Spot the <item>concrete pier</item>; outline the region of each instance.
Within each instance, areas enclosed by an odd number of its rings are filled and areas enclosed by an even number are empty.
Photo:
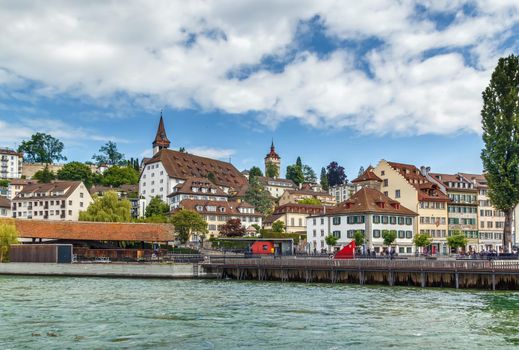
[[[198,264],[182,264],[178,263],[172,264],[155,263],[151,264],[111,263],[88,263],[66,264],[44,263],[0,263],[0,275],[50,276],[100,277],[125,278],[168,278],[172,279],[201,278],[212,278],[216,276],[199,268]]]

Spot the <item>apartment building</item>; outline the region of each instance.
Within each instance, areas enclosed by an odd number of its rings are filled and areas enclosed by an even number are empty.
[[[58,181],[49,183],[40,183],[25,185],[12,201],[12,217],[20,219],[55,220],[77,221],[79,217],[79,212],[86,210],[92,201],[89,191],[81,181]]]
[[[443,193],[447,194],[451,202],[447,203],[448,211],[448,237],[457,231],[462,232],[468,240],[466,250],[469,251],[479,251],[478,214],[478,201],[477,199],[478,191],[475,187],[473,182],[468,180],[460,174],[450,174],[428,173],[426,177],[431,181],[438,184]]]
[[[293,181],[289,179],[276,178],[262,177],[255,177],[265,188],[270,193],[273,198],[279,198],[283,195],[286,190],[294,190],[298,188]]]
[[[0,218],[8,218],[12,217],[11,206],[11,201],[8,199],[4,197],[0,197]]]
[[[348,199],[337,206],[317,215],[307,216],[307,239],[310,245],[310,252],[320,252],[329,251],[324,238],[330,233],[338,239],[337,246],[343,246],[348,244],[353,240],[356,232],[360,232],[364,235],[366,248],[379,253],[384,249],[384,241],[383,236],[386,231],[394,231],[397,237],[393,245],[399,254],[414,254],[413,239],[414,235],[415,219],[418,214],[402,205],[397,201],[390,198],[379,191],[367,186],[362,188]]]
[[[348,199],[352,194],[356,193],[355,186],[352,181],[352,183],[343,184],[330,187],[327,192],[334,197],[335,197],[335,201],[336,203],[340,203]]]
[[[194,177],[187,179],[182,183],[176,185],[168,196],[169,203],[172,210],[178,208],[181,202],[186,199],[216,201],[228,201],[229,194],[224,192],[222,189],[214,184],[206,178],[198,178]]]
[[[275,211],[264,220],[264,229],[271,229],[274,222],[279,221],[284,223],[286,233],[298,233],[307,231],[307,222],[306,218],[311,215],[316,215],[321,213],[325,210],[323,205],[310,205],[294,203],[287,203],[276,208]]]
[[[23,154],[7,148],[0,148],[0,179],[18,179],[22,176],[23,158]]]
[[[415,222],[414,233],[426,233],[432,238],[432,244],[431,248],[434,253],[447,254],[448,252],[447,240],[448,232],[448,207],[447,205],[450,201],[449,197],[441,191],[439,185],[428,180],[426,176],[429,169],[424,167],[419,169],[413,165],[393,162],[389,162],[385,160],[381,160],[373,170],[376,176],[382,180],[381,187],[381,192],[392,199],[399,201],[405,207],[419,214],[419,218]]]
[[[285,204],[293,203],[297,203],[302,200],[307,199],[316,199],[320,201],[322,205],[333,206],[337,203],[335,197],[328,193],[323,191],[317,192],[310,190],[306,190],[300,189],[302,190],[286,190],[280,198],[279,201],[279,205],[281,206]]]

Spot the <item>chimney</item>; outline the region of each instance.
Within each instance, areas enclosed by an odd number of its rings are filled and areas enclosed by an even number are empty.
[[[429,167],[421,166],[420,169],[421,174],[425,177],[426,175],[427,177],[427,175],[430,170],[430,168]]]

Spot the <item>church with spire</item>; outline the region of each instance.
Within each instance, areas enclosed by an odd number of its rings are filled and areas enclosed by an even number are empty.
[[[170,142],[166,134],[162,113],[161,111],[161,113],[159,123],[156,135],[152,145],[153,145],[153,155],[157,154],[160,150],[164,149],[168,149],[170,145]]]
[[[274,141],[272,140],[270,151],[266,156],[264,159],[265,169],[265,176],[267,176],[268,172],[268,168],[269,164],[273,164],[277,169],[277,172],[278,176],[276,176],[276,178],[280,176],[281,166],[281,158],[276,152],[274,144]]]

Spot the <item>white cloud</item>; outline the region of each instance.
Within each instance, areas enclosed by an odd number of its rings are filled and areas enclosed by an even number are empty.
[[[231,149],[224,149],[208,147],[192,147],[185,150],[188,152],[200,156],[206,157],[208,158],[224,160],[228,161],[231,156],[235,154],[235,150]]]
[[[165,104],[178,108],[197,108],[235,113],[257,112],[267,124],[274,125],[290,117],[315,127],[351,127],[365,133],[443,134],[461,131],[479,132],[480,97],[498,57],[519,47],[502,48],[501,44],[515,34],[511,32],[519,22],[519,6],[517,1],[477,1],[468,3],[474,8],[474,15],[465,15],[461,8],[467,3],[460,1],[336,1],[229,1],[163,1],[92,2],[53,1],[28,3],[10,2],[0,5],[0,84],[8,87],[27,79],[39,82],[34,93],[52,96],[64,93],[88,97],[106,104],[106,98],[122,92],[143,108],[159,109]],[[265,56],[285,57],[294,47],[294,37],[300,22],[319,16],[328,35],[338,40],[357,41],[375,37],[381,44],[364,55],[373,75],[369,75],[358,67],[358,58],[351,48],[341,48],[323,57],[296,47],[298,54],[280,73],[262,69],[241,80],[228,78],[228,73],[247,66],[258,65]],[[418,4],[433,14],[451,14],[454,19],[447,28],[438,29],[434,22],[415,13]],[[69,130],[65,133],[80,138],[89,131]],[[467,64],[458,49],[465,49],[473,64]],[[437,49],[435,56],[428,58],[423,55]]]

